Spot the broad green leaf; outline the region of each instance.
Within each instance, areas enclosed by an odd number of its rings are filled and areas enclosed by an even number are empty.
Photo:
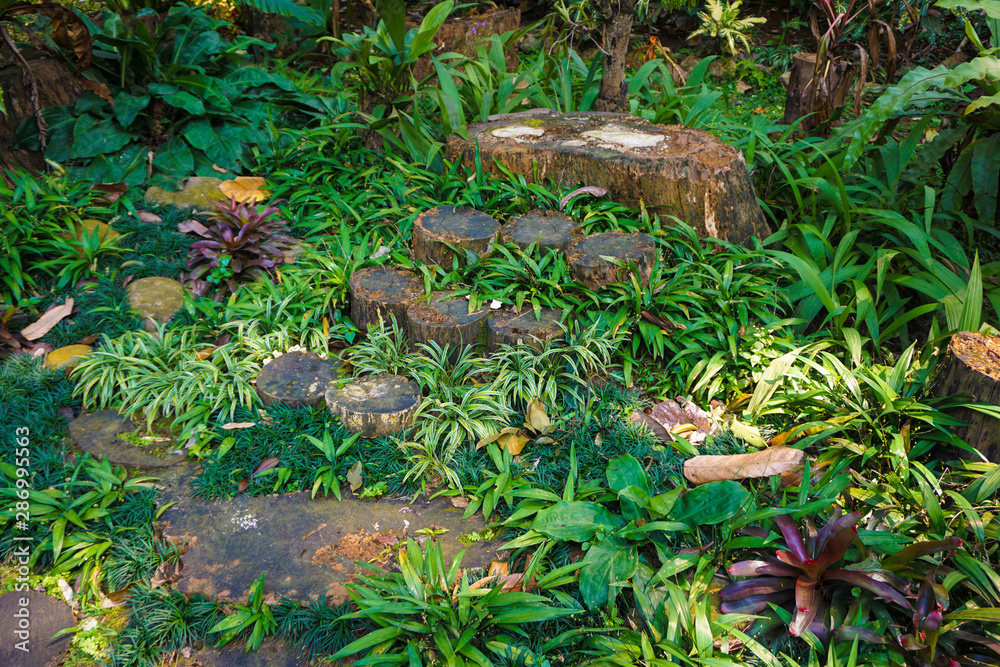
[[[583,568],[580,574],[579,582],[581,594],[585,603],[589,609],[601,608],[613,601],[618,589],[626,587],[638,565],[638,554],[635,546],[626,544],[618,539],[611,537],[591,546],[583,560]]]
[[[114,121],[106,120],[97,123],[85,132],[76,137],[71,152],[73,158],[90,158],[102,154],[117,152],[136,138],[132,134],[122,131]]]
[[[555,505],[538,512],[531,526],[532,529],[551,538],[559,540],[582,542],[590,541],[601,528],[612,530],[624,525],[623,518],[612,514],[602,506],[596,503],[581,501],[561,501]]]
[[[158,148],[154,158],[153,167],[175,181],[179,181],[191,173],[194,167],[193,158],[189,147],[182,137],[176,136]]]
[[[122,92],[115,96],[114,111],[115,117],[122,128],[128,128],[136,118],[139,113],[148,106],[151,99],[149,96],[135,96]]]
[[[736,481],[726,480],[704,484],[692,489],[678,499],[674,506],[670,516],[672,520],[685,523],[692,526],[717,524],[735,517],[750,501],[750,493]]]

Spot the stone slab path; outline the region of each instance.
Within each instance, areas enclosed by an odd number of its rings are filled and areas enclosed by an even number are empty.
[[[463,510],[452,505],[446,498],[410,503],[397,500],[361,501],[345,495],[343,502],[331,497],[311,499],[309,492],[208,501],[192,498],[190,483],[197,473],[197,466],[181,467],[164,472],[160,484],[164,486],[161,502],[177,502],[162,515],[164,536],[176,538],[186,537],[188,546],[183,557],[183,577],[175,586],[184,593],[201,593],[215,599],[246,601],[251,584],[263,573],[266,591],[304,601],[326,595],[331,604],[349,599],[344,584],[354,581],[358,569],[354,561],[371,562],[386,569],[394,568],[395,544],[408,537],[425,538],[417,531],[429,528],[448,531],[437,537],[447,560],[466,548],[457,538],[461,535],[480,531],[485,527],[481,515],[463,521]],[[478,542],[467,548],[463,567],[487,567],[495,557],[497,543]]]

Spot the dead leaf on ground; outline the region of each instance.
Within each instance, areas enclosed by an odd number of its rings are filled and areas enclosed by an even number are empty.
[[[178,231],[185,233],[193,233],[203,237],[208,232],[208,228],[201,223],[195,220],[186,220],[178,223]]]
[[[205,348],[196,352],[196,358],[201,361],[208,359],[218,348],[217,346],[210,346],[212,347]]]
[[[212,169],[220,173],[225,174],[229,174],[228,170],[218,165],[213,163],[211,166]]]
[[[271,469],[279,465],[280,461],[279,457],[268,457],[261,462],[255,469],[252,474],[256,475]]]
[[[454,508],[464,509],[468,507],[469,503],[468,499],[460,496],[454,496],[449,499]]]
[[[138,216],[139,220],[146,223],[155,224],[161,223],[163,221],[162,217],[158,215],[148,211],[139,211]]]
[[[21,336],[29,341],[37,340],[42,337],[47,333],[63,319],[72,313],[74,305],[74,300],[70,297],[64,304],[54,307],[41,316],[38,320],[24,328],[21,332]]]
[[[246,477],[239,482],[238,487],[238,493],[243,493],[249,486],[249,481]]]
[[[94,343],[98,339],[99,335],[97,334],[93,334],[82,338],[77,341],[77,344],[84,345],[90,345]]]
[[[488,571],[488,575],[495,576],[505,576],[510,574],[509,566],[509,562],[505,561],[499,561],[493,560]]]
[[[254,422],[231,422],[223,425],[221,429],[228,430],[232,430],[249,428],[254,426],[257,424]]]
[[[552,426],[550,420],[545,411],[545,405],[533,399],[528,403],[524,425],[528,429],[541,435],[545,435],[552,431]]]
[[[361,461],[359,460],[352,466],[347,475],[347,480],[350,485],[352,492],[356,492],[363,484],[362,480],[363,466]]]
[[[96,192],[100,193],[100,197],[111,203],[116,201],[127,191],[128,187],[126,183],[102,183],[93,185],[91,189]]]
[[[248,202],[252,200],[258,202],[264,201],[270,196],[270,192],[266,188],[266,180],[261,177],[239,177],[219,184],[219,190],[227,197],[235,198],[239,202]]]
[[[506,427],[499,432],[486,437],[479,441],[476,446],[477,450],[482,448],[491,443],[495,442],[501,447],[506,449],[514,456],[519,455],[527,443],[531,440],[528,436],[521,434],[520,430],[516,427]]]
[[[634,410],[629,420],[633,423],[645,425],[651,431],[655,437],[661,441],[666,442],[670,440],[668,431],[664,426],[647,414]]]
[[[684,477],[693,484],[702,484],[715,481],[768,477],[774,475],[779,475],[793,470],[803,460],[804,452],[795,448],[777,447],[741,455],[698,455],[684,462]]]
[[[699,444],[718,429],[718,420],[721,416],[722,408],[714,408],[712,412],[707,412],[692,402],[682,398],[675,400],[668,399],[655,406],[649,416],[670,433],[683,438],[694,444]]]

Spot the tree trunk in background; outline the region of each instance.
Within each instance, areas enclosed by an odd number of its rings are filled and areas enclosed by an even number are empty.
[[[629,47],[629,40],[636,7],[636,0],[595,0],[594,4],[596,8],[602,24],[604,60],[603,74],[599,96],[593,108],[600,111],[627,112],[627,87],[625,81],[625,68]]]
[[[1000,336],[984,336],[977,333],[959,332],[952,337],[936,383],[935,396],[946,397],[961,394],[970,394],[973,401],[987,403],[1000,406]],[[954,434],[979,451],[989,460],[995,463],[1000,462],[1000,421],[993,417],[967,408],[951,410],[950,415],[964,422],[965,426],[951,427]]]
[[[794,124],[808,114],[814,114],[800,121],[798,126],[804,131],[808,131],[830,118],[836,108],[846,104],[854,73],[852,66],[846,61],[835,59],[830,63],[831,70],[824,81],[813,79],[816,66],[817,56],[813,53],[800,53],[794,55],[790,70],[790,78],[787,90],[783,122],[789,125]]]

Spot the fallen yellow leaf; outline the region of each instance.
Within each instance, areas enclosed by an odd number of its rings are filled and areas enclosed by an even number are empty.
[[[220,191],[227,197],[235,198],[239,202],[245,203],[250,201],[259,202],[266,200],[270,196],[270,192],[266,188],[266,180],[261,177],[238,177],[234,179],[222,182],[219,186]]]

